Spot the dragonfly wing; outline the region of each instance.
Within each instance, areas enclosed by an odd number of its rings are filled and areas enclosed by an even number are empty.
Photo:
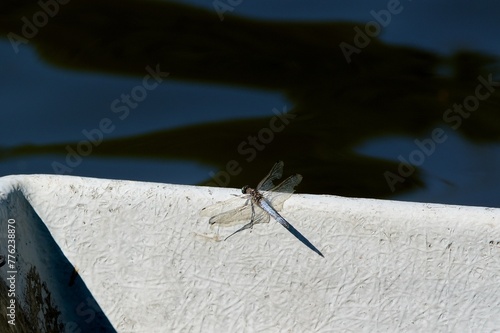
[[[243,200],[247,198],[244,196],[236,196],[236,197],[223,201],[215,203],[215,204],[205,207],[200,211],[200,215],[203,216],[212,216],[217,215],[225,211],[232,210],[240,207],[246,202]]]
[[[299,174],[298,174],[291,176],[286,179],[278,185],[271,189],[270,191],[275,192],[293,193],[295,189],[296,186],[301,182],[303,177]]]
[[[268,223],[270,220],[270,215],[262,209],[261,208],[256,206],[255,211],[254,220],[254,224],[264,223]]]
[[[245,206],[218,214],[210,218],[209,223],[212,224],[217,224],[227,226],[243,223],[241,222],[248,222],[251,220],[252,214],[250,205],[245,205]]]
[[[256,188],[257,190],[261,190],[263,191],[271,189],[274,185],[273,181],[279,179],[282,177],[284,164],[283,161],[278,161],[272,168],[270,172],[265,176],[257,186]]]
[[[224,212],[214,216],[210,218],[209,223],[212,224],[218,224],[220,225],[229,226],[246,222],[249,223],[252,219],[252,210],[250,204],[249,204],[242,207]],[[254,206],[255,212],[253,218],[253,224],[264,223],[268,223],[270,220],[270,216],[263,210],[257,207],[259,206]]]
[[[294,191],[294,188],[302,181],[302,176],[298,174],[289,177],[277,186],[271,190],[263,193],[266,198],[277,211],[281,210],[284,203],[291,195]]]

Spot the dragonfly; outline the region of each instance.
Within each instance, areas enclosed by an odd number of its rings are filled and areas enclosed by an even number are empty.
[[[281,215],[277,212],[282,208],[283,204],[291,195],[294,191],[295,187],[302,181],[302,177],[299,173],[287,178],[276,186],[273,182],[282,178],[284,162],[278,161],[272,168],[265,178],[262,179],[255,189],[252,188],[247,185],[243,186],[241,190],[246,200],[244,205],[237,208],[221,212],[220,211],[233,205],[234,200],[232,199],[202,209],[201,214],[205,216],[212,216],[209,220],[210,225],[231,225],[243,222],[249,222],[225,238],[225,240],[239,232],[251,228],[256,224],[263,223],[268,223],[271,216],[304,244],[313,251],[322,257],[324,257],[322,253]],[[242,199],[238,196],[237,201]]]

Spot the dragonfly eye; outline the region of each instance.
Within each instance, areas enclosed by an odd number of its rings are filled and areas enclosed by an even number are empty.
[[[246,192],[249,187],[250,186],[247,185],[243,186],[241,190],[243,194],[246,194]]]

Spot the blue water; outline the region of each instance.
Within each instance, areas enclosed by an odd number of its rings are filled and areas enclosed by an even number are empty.
[[[0,92],[1,118],[0,145],[5,148],[25,144],[43,144],[83,140],[82,131],[96,128],[103,117],[112,118],[115,129],[105,137],[114,138],[188,125],[231,119],[241,119],[250,117],[273,116],[272,109],[292,104],[281,93],[252,89],[200,83],[167,81],[154,90],[122,121],[111,110],[112,102],[141,82],[141,78],[66,70],[48,64],[41,60],[31,45],[21,45],[19,53],[15,53],[9,41],[0,39]],[[393,16],[380,38],[388,43],[412,46],[447,56],[460,48],[500,56],[500,47],[498,40],[500,3],[489,1],[401,1],[402,12]],[[422,168],[429,186],[423,189],[394,197],[401,200],[479,205],[500,207],[499,195],[500,144],[473,144],[450,130],[450,139],[427,158]],[[237,15],[273,20],[364,21],[374,20],[371,11],[378,12],[387,8],[389,1],[252,1],[244,0],[231,11]],[[195,184],[207,178],[211,167],[188,161],[137,161],[129,159],[108,159],[89,156],[73,171],[72,175],[190,184]],[[357,153],[396,160],[398,156],[408,154],[414,149],[413,138],[399,137],[382,137],[359,145]],[[0,162],[0,175],[27,173],[54,173],[50,163],[62,160],[65,156],[33,156]],[[184,2],[213,10],[215,21],[219,17],[210,1],[192,0]],[[450,164],[460,166],[451,169]]]

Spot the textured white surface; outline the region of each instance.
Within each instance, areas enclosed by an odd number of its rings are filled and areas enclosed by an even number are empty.
[[[332,196],[293,195],[284,205],[283,215],[325,255],[325,260],[307,248],[275,222],[255,226],[252,231],[244,231],[225,241],[219,241],[237,228],[210,228],[206,217],[201,217],[198,210],[217,201],[229,199],[237,190],[61,176],[34,175],[0,177],[0,195],[18,187],[34,208],[70,262],[78,268],[81,277],[115,328],[120,332],[219,331],[225,332],[264,331],[318,332],[335,331],[491,331],[500,328],[500,209],[343,198]]]

